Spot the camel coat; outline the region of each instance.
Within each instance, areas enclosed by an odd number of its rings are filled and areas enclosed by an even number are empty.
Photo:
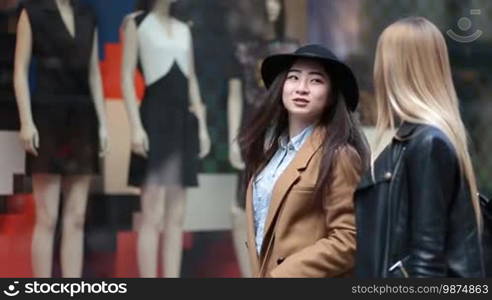
[[[265,226],[265,234],[260,254],[256,254],[252,191],[252,180],[250,180],[247,191],[246,206],[248,233],[246,245],[248,249],[253,273],[255,277],[343,277],[350,276],[354,265],[355,243],[355,224],[353,196],[360,174],[353,166],[360,166],[359,156],[353,148],[347,146],[338,150],[334,156],[332,181],[326,196],[321,200],[316,201],[313,196],[319,170],[322,152],[322,130],[316,129],[301,147],[291,163],[280,176],[274,187]]]

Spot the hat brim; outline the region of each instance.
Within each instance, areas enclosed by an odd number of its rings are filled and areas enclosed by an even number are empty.
[[[357,81],[353,73],[349,67],[340,61],[315,55],[305,54],[280,54],[267,57],[263,62],[261,68],[261,73],[264,84],[267,88],[269,88],[277,76],[284,71],[291,67],[295,60],[302,58],[315,59],[321,61],[326,67],[331,76],[331,78],[339,88],[344,97],[346,104],[350,111],[354,111],[357,107],[359,98],[359,91]]]

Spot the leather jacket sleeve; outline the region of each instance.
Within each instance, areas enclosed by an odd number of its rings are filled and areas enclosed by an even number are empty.
[[[446,276],[445,250],[446,244],[445,240],[449,213],[449,206],[453,200],[454,190],[460,175],[458,161],[454,149],[446,137],[439,135],[429,135],[407,149],[406,164],[408,179],[408,190],[410,217],[410,239],[409,243],[410,247],[408,255],[404,259],[405,268],[411,277],[442,277]]]

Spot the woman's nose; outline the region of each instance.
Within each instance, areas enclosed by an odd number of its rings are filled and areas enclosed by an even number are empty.
[[[309,93],[309,89],[307,80],[299,80],[296,89],[296,93],[304,95]]]

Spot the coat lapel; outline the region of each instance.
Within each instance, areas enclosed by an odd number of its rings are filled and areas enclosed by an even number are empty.
[[[261,253],[263,254],[268,244],[269,237],[272,232],[275,217],[278,213],[281,206],[291,188],[299,179],[302,172],[307,166],[313,156],[320,147],[323,140],[323,134],[321,129],[317,128],[315,130],[302,146],[291,163],[288,166],[279,178],[274,187],[265,225],[265,236]]]
[[[246,198],[246,205],[248,229],[248,249],[253,269],[253,274],[258,274],[262,262],[265,257],[265,251],[268,246],[270,238],[273,233],[275,216],[279,213],[282,204],[291,188],[298,180],[302,172],[308,165],[310,160],[320,147],[322,143],[324,135],[324,131],[320,128],[316,128],[309,138],[305,142],[293,160],[285,170],[278,180],[274,187],[265,226],[265,234],[260,257],[257,253],[256,249],[254,223],[253,209],[252,205],[253,201],[252,184],[253,180],[249,180]]]

